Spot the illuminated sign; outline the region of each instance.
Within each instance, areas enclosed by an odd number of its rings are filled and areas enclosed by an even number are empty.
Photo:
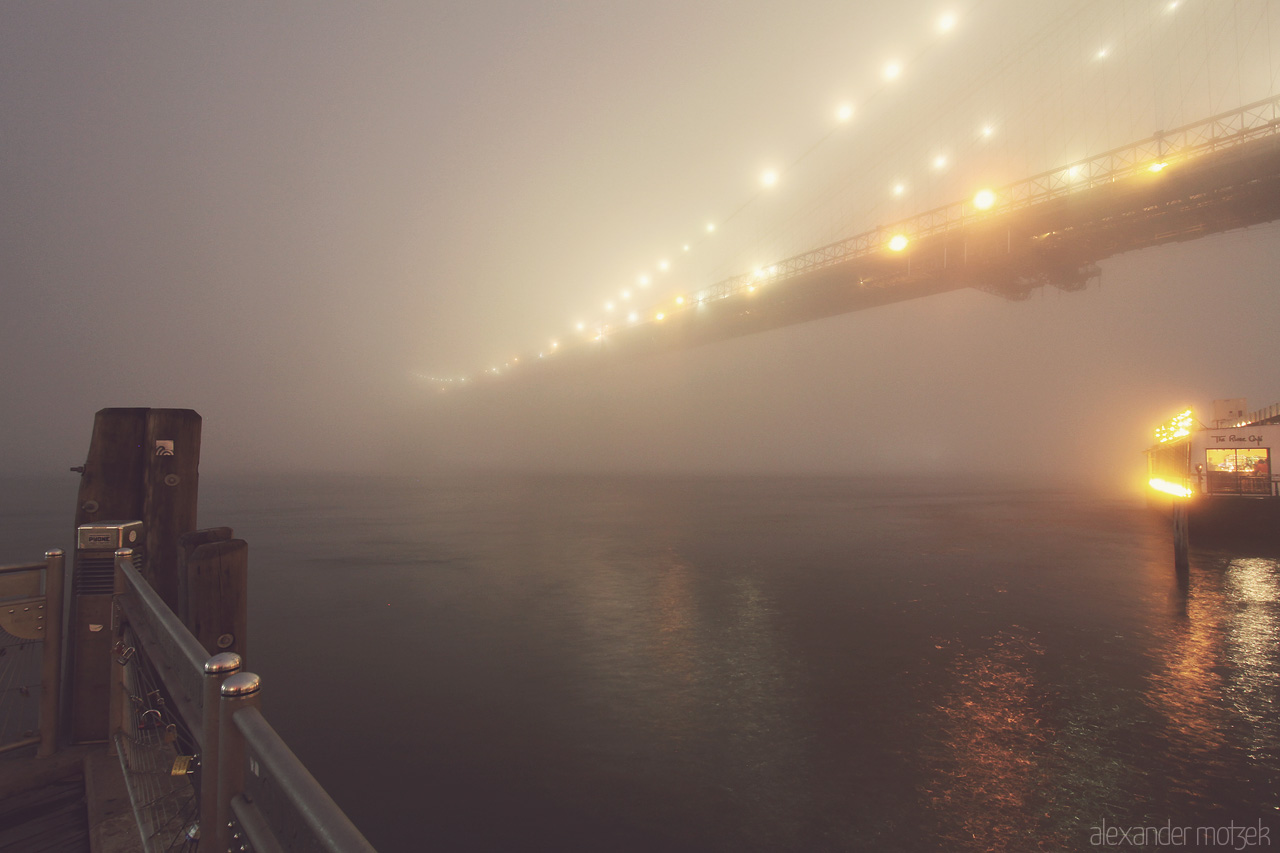
[[[1160,444],[1190,435],[1194,422],[1191,409],[1188,409],[1177,415],[1167,423],[1157,427],[1155,431],[1155,438]]]

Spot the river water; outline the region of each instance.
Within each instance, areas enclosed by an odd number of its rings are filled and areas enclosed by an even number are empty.
[[[200,524],[232,526],[250,545],[251,601],[248,668],[263,675],[265,715],[379,850],[1035,851],[1112,849],[1213,849],[1280,846],[1280,560],[1271,555],[1193,548],[1190,573],[1178,579],[1167,525],[1135,501],[993,483],[843,478],[644,478],[501,476],[391,479],[317,476],[221,480],[204,475]],[[9,481],[0,500],[0,560],[20,562],[68,539],[76,477],[63,482]]]

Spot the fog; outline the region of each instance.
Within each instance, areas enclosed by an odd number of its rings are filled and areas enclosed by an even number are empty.
[[[1152,426],[1183,407],[1241,395],[1257,407],[1280,401],[1280,363],[1269,354],[1280,327],[1280,228],[1270,225],[1117,257],[1102,264],[1102,283],[1077,294],[1047,289],[1020,303],[966,290],[535,382],[514,372],[480,390],[439,384],[569,339],[643,273],[656,279],[636,300],[692,288],[965,196],[977,185],[1010,181],[1280,92],[1280,16],[1266,1],[1146,3],[676,3],[480,2],[464,4],[8,4],[0,13],[0,283],[3,290],[0,473],[56,472],[83,461],[94,411],[107,406],[193,407],[204,417],[202,471],[287,470],[410,472],[474,468],[564,471],[1012,474],[1125,488],[1140,480]],[[779,187],[762,191],[759,174],[780,169]],[[957,25],[940,35],[935,22],[950,7]],[[882,79],[887,60],[903,62],[899,80]],[[853,104],[853,122],[837,125],[835,109]]]

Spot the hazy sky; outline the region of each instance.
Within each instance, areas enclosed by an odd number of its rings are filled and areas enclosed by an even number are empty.
[[[630,4],[481,2],[464,3],[9,3],[0,8],[0,318],[0,471],[57,471],[83,460],[94,410],[108,406],[192,407],[204,415],[204,472],[267,468],[394,470],[426,464],[680,471],[1026,470],[1120,483],[1135,479],[1153,422],[1185,405],[1242,395],[1258,406],[1280,400],[1280,365],[1270,354],[1280,327],[1280,230],[1273,226],[1120,257],[1104,264],[1102,288],[1011,303],[977,292],[955,293],[622,366],[584,379],[482,396],[438,393],[422,376],[460,376],[566,336],[664,258],[674,267],[653,289],[687,289],[960,197],[980,183],[1008,181],[1278,92],[1280,13],[1264,0],[1055,3],[650,2]],[[762,194],[757,178],[766,167],[782,170],[778,188]],[[837,127],[835,109],[848,100],[855,119]],[[903,62],[900,79],[884,82],[883,65]],[[945,36],[935,26],[944,12],[958,16]]]

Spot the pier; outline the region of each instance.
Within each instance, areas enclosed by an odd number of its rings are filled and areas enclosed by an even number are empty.
[[[277,734],[260,706],[270,687],[248,668],[248,546],[227,527],[196,528],[201,417],[192,410],[131,408],[99,410],[81,479],[75,514],[76,543],[69,564],[64,550],[51,548],[41,561],[0,567],[1,676],[0,727],[0,849],[112,852],[183,850],[324,851],[328,853],[371,853],[372,847]]]

